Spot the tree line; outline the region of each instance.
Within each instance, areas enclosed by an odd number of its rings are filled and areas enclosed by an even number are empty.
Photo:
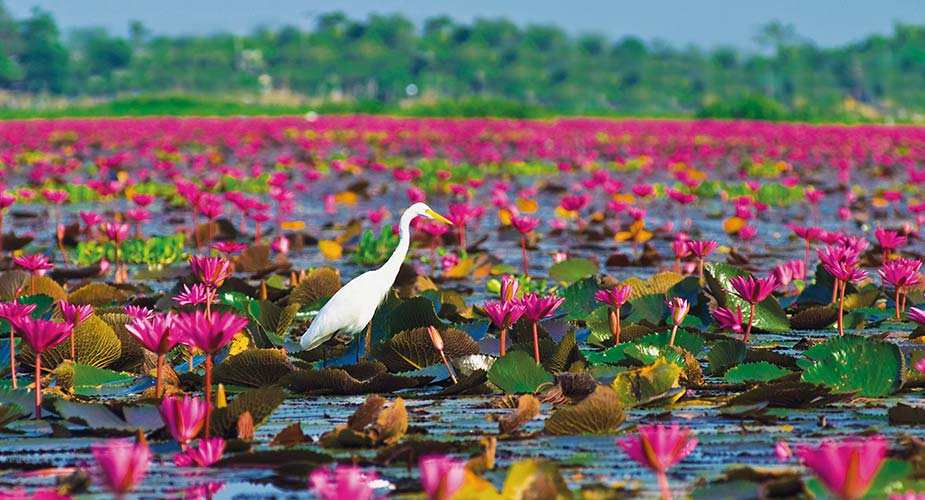
[[[203,94],[256,94],[277,89],[330,101],[341,100],[389,105],[416,100],[496,99],[568,113],[620,112],[625,114],[727,116],[759,118],[837,118],[850,114],[906,119],[925,106],[925,27],[898,23],[889,36],[873,35],[841,47],[820,48],[780,23],[767,24],[755,37],[765,50],[752,53],[725,47],[707,50],[693,46],[679,47],[629,36],[614,40],[598,34],[571,35],[552,25],[519,26],[506,19],[480,19],[464,24],[447,17],[430,18],[419,27],[402,15],[372,15],[361,21],[337,11],[316,16],[312,30],[291,26],[256,29],[248,35],[221,34],[178,36],[155,35],[138,22],[132,22],[127,36],[116,36],[101,28],[75,30],[64,36],[50,13],[36,9],[25,20],[12,17],[0,1],[0,89],[23,93],[107,97],[168,92]]]

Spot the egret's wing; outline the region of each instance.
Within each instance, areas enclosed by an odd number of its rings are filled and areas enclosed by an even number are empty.
[[[382,285],[376,271],[369,271],[350,281],[336,293],[322,308],[300,340],[303,350],[310,350],[318,346],[335,336],[339,332],[355,334],[365,328],[385,294],[380,291]],[[387,283],[386,292],[391,287],[391,283]]]

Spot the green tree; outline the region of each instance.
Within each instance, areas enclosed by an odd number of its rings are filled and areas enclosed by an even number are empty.
[[[61,42],[58,27],[50,14],[38,8],[34,8],[31,17],[20,23],[20,39],[22,46],[20,61],[24,74],[25,86],[29,91],[60,93],[64,91],[69,72],[69,55],[67,50]]]

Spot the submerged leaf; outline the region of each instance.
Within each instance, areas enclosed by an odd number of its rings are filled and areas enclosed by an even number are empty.
[[[503,435],[512,433],[538,415],[540,410],[540,403],[533,395],[525,394],[518,397],[518,405],[516,409],[509,414],[503,416],[498,419],[499,429],[499,433]]]
[[[420,369],[443,361],[433,344],[426,326],[400,332],[374,349],[374,357],[388,367],[389,371],[396,373]],[[480,353],[479,348],[475,341],[467,334],[454,328],[448,328],[440,332],[444,343],[444,353],[449,359]]]

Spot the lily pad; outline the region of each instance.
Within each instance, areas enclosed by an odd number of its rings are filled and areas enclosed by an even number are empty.
[[[711,292],[721,306],[735,310],[739,306],[745,315],[749,310],[750,304],[736,295],[725,291],[732,289],[729,280],[737,276],[748,276],[749,274],[734,266],[723,263],[713,263],[705,266],[705,278]],[[771,333],[783,333],[790,330],[790,321],[775,297],[769,296],[763,301],[757,304],[752,328]]]
[[[532,394],[523,394],[518,399],[518,404],[516,409],[508,415],[503,416],[498,419],[499,429],[499,433],[503,435],[512,433],[538,415],[540,410],[540,403]]]
[[[439,352],[434,346],[426,327],[420,327],[409,330],[402,331],[387,341],[375,347],[373,351],[376,359],[386,365],[391,372],[402,372],[420,369],[442,362]],[[465,333],[454,328],[448,328],[440,332],[444,343],[444,353],[449,359],[480,353],[479,348],[475,341]]]
[[[724,376],[725,380],[730,383],[753,382],[765,382],[779,378],[793,372],[767,362],[753,362],[740,364],[728,370]]]
[[[553,377],[542,366],[537,364],[532,356],[522,351],[512,351],[495,361],[487,373],[487,379],[508,394],[527,393],[535,393],[542,385],[553,383]]]
[[[675,337],[674,345],[695,354],[699,354],[703,348],[704,340],[700,335],[679,328]],[[662,347],[667,347],[671,340],[671,331],[663,331],[661,332],[649,334],[635,341],[634,343],[652,345]]]
[[[599,271],[598,266],[589,260],[578,258],[569,259],[553,264],[549,269],[549,277],[554,280],[569,283],[575,282],[587,277],[596,275]]]
[[[296,393],[318,395],[328,394],[337,395],[353,395],[395,391],[415,387],[423,383],[420,378],[401,376],[383,372],[361,381],[342,369],[329,367],[316,370],[298,370],[280,379],[280,383],[289,390]]]
[[[238,419],[246,412],[250,412],[255,427],[262,425],[286,398],[285,392],[279,386],[268,386],[243,392],[230,401],[226,407],[217,409],[212,413],[211,428],[215,435],[230,438],[237,436],[237,429]]]
[[[651,365],[641,368],[626,371],[617,375],[611,385],[623,406],[629,408],[645,404],[657,399],[672,389],[677,387],[682,368],[674,364],[669,363],[660,358]]]
[[[900,390],[904,380],[904,357],[898,346],[889,342],[868,338],[863,343],[833,350],[826,356],[816,359],[812,365],[806,368],[801,379],[806,382],[823,384],[837,392],[855,392],[864,397],[883,397]]]
[[[566,320],[585,320],[588,314],[601,305],[594,298],[596,292],[600,290],[596,278],[590,277],[580,280],[559,291],[559,296],[565,299],[561,307],[567,312]]]
[[[110,285],[103,283],[90,283],[70,293],[67,298],[68,302],[78,305],[92,305],[95,307],[101,307],[113,303],[124,303],[128,298],[127,294],[123,291]]]
[[[289,296],[289,302],[304,305],[310,304],[317,300],[333,296],[341,287],[340,271],[335,268],[327,267],[313,269],[292,291]]]
[[[226,358],[224,362],[216,366],[213,375],[216,382],[232,385],[259,387],[278,383],[281,378],[295,370],[284,349],[271,349],[250,349],[236,355]]]
[[[821,330],[828,327],[837,321],[838,314],[836,309],[828,306],[815,306],[799,312],[791,317],[791,328],[795,330]]]
[[[714,375],[722,375],[727,370],[745,361],[747,354],[747,349],[745,343],[736,339],[727,339],[720,341],[713,345],[707,355],[709,363],[709,372]]]
[[[613,389],[607,386],[598,385],[594,392],[574,406],[568,406],[557,409],[544,423],[544,432],[553,435],[605,434],[613,433],[625,421],[625,414],[619,397]]]

